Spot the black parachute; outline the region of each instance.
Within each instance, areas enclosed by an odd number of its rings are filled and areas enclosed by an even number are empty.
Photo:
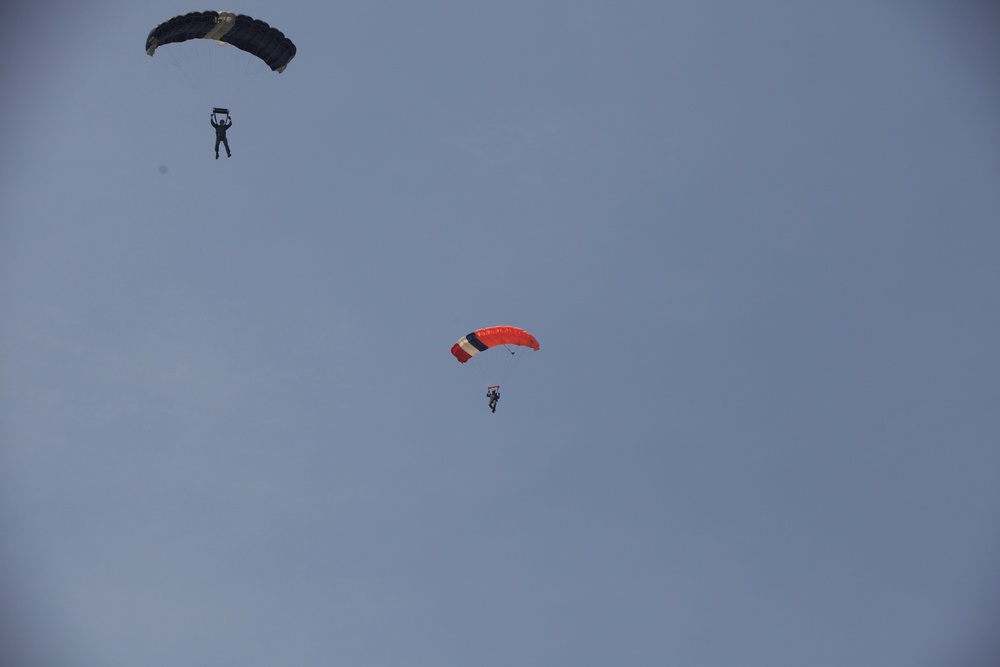
[[[296,53],[296,47],[281,31],[260,20],[245,15],[226,12],[203,11],[190,13],[172,18],[155,27],[149,34],[146,41],[146,51],[151,57],[159,46],[196,39],[206,39],[227,43],[262,60],[275,72],[282,73]]]

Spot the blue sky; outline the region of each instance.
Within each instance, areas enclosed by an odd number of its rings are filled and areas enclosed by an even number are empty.
[[[151,27],[197,6],[93,1],[85,9],[44,2],[3,9],[0,187],[0,642],[4,664],[155,667],[181,664],[487,666],[529,665],[988,666],[1000,656],[1000,411],[1000,224],[1000,13],[982,3],[888,2],[248,2],[219,9],[251,14],[285,31],[299,51],[284,74],[256,77],[233,104],[232,159],[215,160],[208,113],[229,73],[214,74],[197,88],[142,48]],[[542,344],[506,380],[497,414],[489,413],[480,377],[448,354],[460,336],[493,323],[526,327]]]

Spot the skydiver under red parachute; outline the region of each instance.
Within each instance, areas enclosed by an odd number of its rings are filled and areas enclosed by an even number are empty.
[[[496,326],[477,330],[465,336],[453,345],[451,351],[458,361],[463,364],[475,358],[475,362],[487,383],[487,395],[489,408],[495,414],[500,395],[499,390],[501,382],[528,350],[540,350],[539,342],[532,334],[521,328],[510,326]]]

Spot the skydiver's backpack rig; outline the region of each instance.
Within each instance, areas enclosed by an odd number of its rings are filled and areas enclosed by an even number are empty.
[[[228,123],[230,119],[229,114],[229,109],[225,108],[217,108],[213,108],[212,115],[212,119],[217,123]]]

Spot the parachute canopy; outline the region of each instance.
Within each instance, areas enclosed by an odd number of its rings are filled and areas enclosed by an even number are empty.
[[[146,53],[152,57],[157,48],[169,44],[183,42],[194,39],[206,39],[229,44],[262,60],[275,72],[282,73],[296,53],[296,47],[282,32],[266,23],[245,15],[226,12],[203,11],[177,16],[155,27],[149,34],[146,41]]]
[[[495,326],[477,330],[465,336],[453,345],[451,352],[459,362],[464,363],[480,352],[495,346],[506,345],[519,345],[538,351],[540,347],[538,342],[532,334],[521,328],[510,326]]]

